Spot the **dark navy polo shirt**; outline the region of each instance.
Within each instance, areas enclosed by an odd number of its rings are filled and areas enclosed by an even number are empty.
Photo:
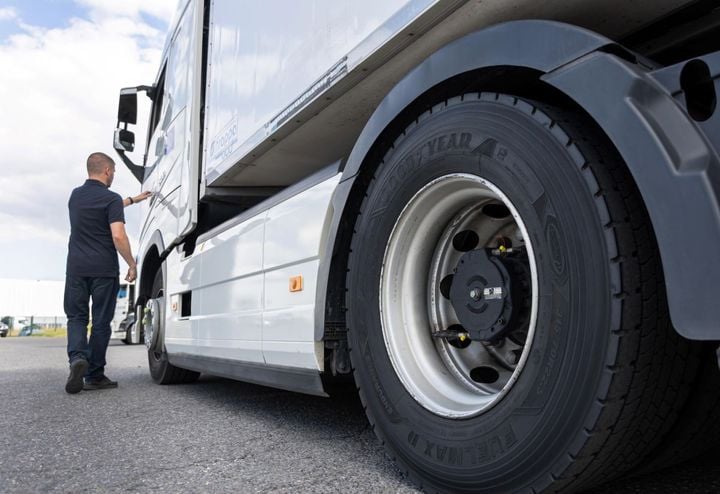
[[[68,254],[66,270],[67,275],[91,277],[119,277],[119,263],[111,232],[110,224],[116,222],[124,222],[124,213],[123,200],[117,193],[110,191],[106,185],[98,180],[88,179],[83,185],[74,189],[68,202],[71,230],[68,248]]]

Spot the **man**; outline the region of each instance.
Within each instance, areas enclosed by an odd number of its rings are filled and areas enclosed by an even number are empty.
[[[68,321],[68,340],[67,349],[70,365],[70,373],[65,388],[66,392],[73,394],[84,390],[115,388],[118,383],[105,376],[104,371],[106,352],[110,337],[110,323],[114,314],[119,285],[119,266],[116,251],[120,254],[130,267],[125,278],[129,283],[136,279],[136,266],[124,225],[124,207],[147,199],[152,194],[146,191],[138,196],[124,199],[109,190],[114,178],[115,162],[107,155],[96,151],[87,158],[88,179],[83,185],[73,190],[68,203],[71,228],[68,250],[64,299],[64,307]],[[92,332],[88,343],[87,332],[90,298],[92,298]]]

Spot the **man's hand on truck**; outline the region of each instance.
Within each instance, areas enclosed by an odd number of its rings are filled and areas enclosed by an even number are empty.
[[[126,207],[133,204],[143,201],[151,197],[152,193],[151,191],[145,191],[138,195],[133,197],[129,196],[123,200],[123,206]]]

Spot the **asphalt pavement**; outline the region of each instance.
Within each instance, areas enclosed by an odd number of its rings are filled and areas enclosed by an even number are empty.
[[[5,338],[0,341],[0,493],[51,492],[303,492],[322,493],[385,492],[406,493],[417,492],[388,461],[368,425],[360,402],[354,392],[328,398],[312,397],[203,375],[197,384],[160,387],[152,383],[148,373],[144,347],[112,342],[108,352],[107,375],[119,381],[118,389],[67,395],[64,391],[67,367],[63,338]],[[720,451],[700,461],[641,478],[621,480],[600,488],[597,492],[633,493],[646,492],[720,492]]]

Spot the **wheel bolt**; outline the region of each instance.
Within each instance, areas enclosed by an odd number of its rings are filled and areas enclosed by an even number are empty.
[[[481,297],[481,295],[480,290],[476,289],[472,289],[470,292],[470,298],[471,298],[476,301],[480,299]]]

